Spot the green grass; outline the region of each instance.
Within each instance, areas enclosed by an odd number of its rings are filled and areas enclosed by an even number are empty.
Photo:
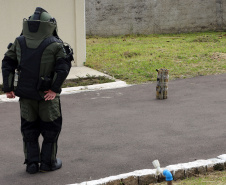
[[[225,185],[226,183],[226,171],[222,171],[224,172],[214,172],[209,174],[205,176],[204,175],[197,177],[193,177],[183,180],[173,181],[173,185]],[[161,182],[163,183],[154,184],[157,185],[166,185],[166,182]]]
[[[87,37],[87,61],[85,65],[92,68],[113,76],[118,79],[124,80],[128,83],[145,83],[149,81],[156,81],[157,74],[155,70],[161,68],[166,68],[170,70],[170,79],[184,78],[188,78],[203,75],[207,75],[225,73],[226,71],[226,32],[205,32],[203,33],[173,34],[163,34],[159,35],[155,34],[151,35],[131,35],[105,38],[97,37]]]

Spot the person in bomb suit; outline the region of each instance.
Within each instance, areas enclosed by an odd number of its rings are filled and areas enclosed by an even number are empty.
[[[43,172],[56,170],[62,167],[62,161],[58,158],[56,158],[57,150],[57,143],[62,125],[62,119],[60,97],[61,87],[69,72],[71,67],[71,62],[73,59],[73,51],[69,45],[63,43],[57,34],[57,24],[55,19],[51,17],[47,11],[39,7],[38,6],[32,16],[23,20],[23,30],[20,36],[16,38],[14,43],[9,44],[8,49],[2,61],[3,89],[6,94],[7,98],[15,98],[15,95],[19,97],[21,117],[21,132],[23,137],[26,171],[31,174],[35,173],[39,171]],[[43,137],[43,142],[40,150],[38,139],[41,134]]]

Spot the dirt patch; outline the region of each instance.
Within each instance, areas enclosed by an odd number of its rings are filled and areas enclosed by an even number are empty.
[[[141,54],[137,52],[131,52],[127,51],[123,53],[123,56],[126,58],[131,58],[136,56],[140,56]]]
[[[216,42],[214,43],[219,42],[219,40],[215,38],[213,38],[209,36],[199,36],[192,41],[194,42]]]
[[[107,78],[108,77],[102,76],[97,77],[93,76],[88,76],[85,78],[69,79],[65,81],[63,85],[62,84],[62,88],[70,87],[83,86],[98,84],[113,82],[115,82],[115,80]]]
[[[5,93],[2,91],[3,86],[4,85],[0,84],[0,95],[3,94]]]
[[[214,53],[211,57],[212,59],[217,60],[223,60],[221,59],[225,60],[226,58],[226,53],[221,53],[218,52]]]

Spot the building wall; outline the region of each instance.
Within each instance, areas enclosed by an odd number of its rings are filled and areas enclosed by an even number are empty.
[[[13,0],[0,0],[0,12],[1,26],[0,33],[1,37],[0,48],[0,57],[3,58],[6,51],[7,47],[10,42],[14,42],[15,38],[21,34],[23,18],[27,18],[34,13],[36,7],[41,7],[48,11],[50,15],[56,18],[58,25],[58,33],[61,39],[71,45],[75,52],[75,62],[72,64],[75,66],[82,66],[85,61],[85,23],[84,25],[85,13],[84,14],[85,7],[84,0],[47,0]]]
[[[108,36],[113,35],[136,34],[168,33],[192,32],[221,29],[226,29],[226,0],[113,0],[86,0],[86,33],[89,35],[97,35]]]

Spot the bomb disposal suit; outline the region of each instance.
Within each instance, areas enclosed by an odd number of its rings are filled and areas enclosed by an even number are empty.
[[[23,19],[23,30],[21,36],[17,37],[14,43],[9,45],[8,49],[2,62],[2,68],[4,91],[5,93],[14,92],[16,96],[20,97],[21,123],[21,130],[24,144],[25,164],[27,164],[26,172],[31,173],[36,173],[39,169],[39,163],[41,163],[40,170],[45,171],[49,171],[59,169],[62,164],[60,160],[56,158],[57,150],[57,142],[62,126],[62,120],[60,98],[61,87],[69,72],[71,67],[71,62],[73,59],[73,52],[71,48],[60,40],[57,34],[57,27],[56,20],[49,15],[44,9],[38,7],[33,15],[27,19]],[[45,96],[48,92],[52,92],[56,94],[55,98],[46,99]],[[38,139],[41,133],[43,140],[41,151],[39,146]]]

